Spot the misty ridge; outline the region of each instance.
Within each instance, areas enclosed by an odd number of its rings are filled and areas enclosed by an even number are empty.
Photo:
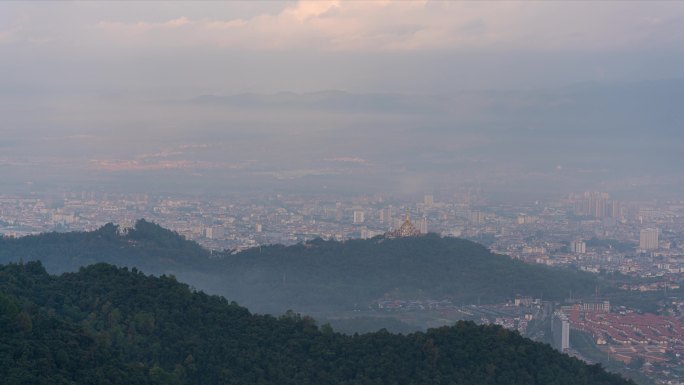
[[[626,295],[616,288],[626,277],[605,275],[601,276],[566,268],[551,267],[517,261],[508,256],[492,253],[486,247],[468,240],[431,234],[396,239],[380,236],[369,239],[353,239],[342,242],[316,239],[290,246],[264,245],[237,252],[208,250],[170,230],[142,219],[132,228],[124,229],[110,223],[90,232],[47,233],[19,238],[0,238],[0,263],[40,261],[51,274],[76,271],[83,266],[102,263],[132,268],[158,275],[171,275],[199,289],[224,296],[258,312],[281,314],[288,310],[317,314],[377,310],[377,302],[383,298],[421,300],[449,300],[456,304],[491,304],[511,301],[515,295],[533,296],[559,301],[571,295],[589,297],[599,291],[616,304],[628,304],[641,310],[654,311],[659,294],[635,296]]]
[[[562,132],[574,128],[574,133],[615,133],[618,129],[621,133],[652,131],[664,133],[675,133],[682,114],[680,102],[684,96],[684,79],[669,79],[658,81],[647,81],[631,83],[583,83],[554,89],[521,90],[462,91],[447,95],[412,95],[393,93],[357,93],[333,90],[306,93],[282,92],[271,94],[245,93],[225,96],[215,95],[202,95],[189,100],[199,105],[212,105],[218,107],[284,111],[291,110],[321,110],[333,113],[384,114],[446,115],[464,121],[477,118],[510,123],[510,127],[499,127],[503,129],[524,129]]]

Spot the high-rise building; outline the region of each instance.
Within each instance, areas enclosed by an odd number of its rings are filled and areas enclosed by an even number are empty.
[[[425,234],[429,233],[428,232],[428,229],[427,218],[425,217],[424,216],[420,222],[420,233]]]
[[[470,212],[468,217],[470,222],[476,224],[481,224],[485,222],[485,216],[484,212],[478,211],[474,211]]]
[[[640,230],[640,239],[639,248],[642,250],[653,250],[658,249],[659,245],[659,230],[654,228],[648,228]]]
[[[428,206],[432,206],[434,203],[434,196],[432,195],[424,195],[424,205]]]
[[[559,311],[554,314],[552,321],[552,331],[553,337],[554,347],[560,351],[563,352],[567,351],[570,347],[569,336],[570,331],[569,322],[567,317],[564,313]]]
[[[571,242],[570,247],[571,252],[577,254],[582,254],[586,253],[586,244],[584,241],[580,240],[576,240]]]
[[[609,198],[609,194],[605,192],[585,192],[579,200],[575,202],[575,206],[574,210],[576,215],[588,216],[596,218],[605,218],[608,213],[609,215],[612,208],[608,206]]]
[[[592,215],[596,218],[604,218],[606,215],[606,210],[607,196],[602,193],[591,197],[591,205]]]
[[[621,206],[619,201],[613,200],[610,205],[610,217],[616,219],[621,219],[622,217],[622,213]]]
[[[365,220],[364,215],[364,211],[360,210],[355,210],[353,213],[353,223],[355,224],[359,224],[364,222]]]

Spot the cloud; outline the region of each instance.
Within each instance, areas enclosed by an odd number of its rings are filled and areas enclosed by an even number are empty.
[[[123,44],[158,45],[202,45],[257,50],[315,49],[322,51],[404,51],[446,49],[518,49],[522,48],[548,50],[569,49],[593,50],[618,49],[634,46],[681,43],[684,38],[680,25],[684,15],[684,2],[642,3],[512,2],[358,1],[302,1],[286,6],[277,13],[264,13],[246,18],[221,18],[217,16],[191,19],[183,16],[159,22],[125,22],[103,21],[97,25],[112,40]]]
[[[98,27],[108,33],[114,34],[118,38],[129,38],[141,36],[148,32],[154,31],[174,29],[188,25],[191,22],[185,17],[179,17],[179,18],[157,23],[148,22],[125,23],[121,22],[103,21],[99,22]]]
[[[337,157],[333,158],[328,158],[324,159],[325,161],[334,162],[348,163],[357,164],[362,164],[367,165],[369,162],[365,159],[358,157]]]

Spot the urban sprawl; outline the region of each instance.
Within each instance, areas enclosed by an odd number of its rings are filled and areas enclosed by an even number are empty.
[[[438,196],[428,195],[409,201],[378,195],[360,195],[355,197],[270,194],[259,196],[203,197],[193,196],[154,196],[146,194],[109,194],[98,192],[75,192],[50,195],[32,193],[0,197],[0,236],[17,237],[44,232],[94,230],[110,222],[129,228],[140,218],[155,222],[201,244],[210,250],[235,252],[252,247],[269,244],[294,244],[317,238],[343,240],[354,238],[370,238],[398,229],[409,219],[419,232],[466,238],[485,244],[494,252],[530,263],[570,267],[597,274],[619,273],[636,279],[620,288],[635,294],[679,289],[684,271],[684,201],[636,201],[615,199],[605,192],[586,192],[572,193],[552,201],[533,201],[526,203],[490,203],[474,192]],[[570,330],[582,332],[605,358],[631,366],[661,383],[680,383],[684,377],[684,300],[672,296],[658,304],[657,314],[638,312],[623,306],[614,307],[598,293],[595,298],[571,299],[562,304],[552,304],[536,298],[512,297],[510,303],[495,305],[456,305],[445,299],[415,300],[396,298],[379,299],[375,311],[407,313],[425,311],[439,312],[446,318],[468,318],[483,322],[500,324],[534,338],[538,330],[528,330],[535,320],[550,319],[555,347],[593,362],[595,357],[582,356],[570,343]]]

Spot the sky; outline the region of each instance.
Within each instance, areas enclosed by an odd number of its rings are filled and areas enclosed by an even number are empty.
[[[64,186],[171,190],[234,189],[239,187],[346,190],[352,193],[375,190],[414,193],[468,183],[500,190],[608,189],[625,192],[631,188],[680,191],[684,184],[674,165],[684,160],[677,150],[683,143],[680,107],[684,102],[684,2],[532,2],[383,1],[245,2],[0,2],[0,171],[8,186],[35,189]],[[177,182],[179,173],[197,180],[187,185]]]
[[[285,2],[154,2],[3,2],[0,20],[0,50],[13,60],[3,61],[3,83],[47,88],[52,91],[131,92],[205,91],[214,93],[341,90],[364,92],[436,93],[460,89],[540,87],[587,81],[678,77],[682,62],[684,5],[679,2],[534,2],[338,1]]]

